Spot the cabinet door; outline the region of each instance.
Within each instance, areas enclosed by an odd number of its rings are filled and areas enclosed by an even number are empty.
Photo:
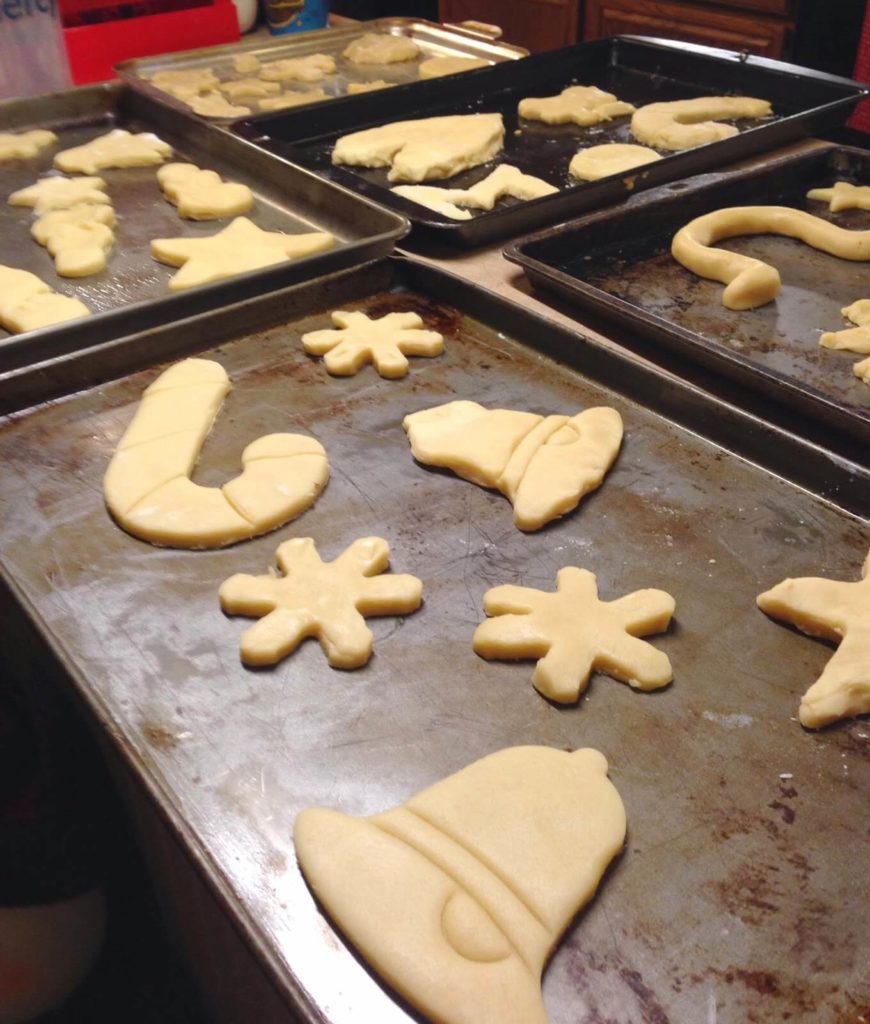
[[[786,55],[790,23],[779,19],[735,13],[725,13],[705,5],[662,2],[655,0],[586,0],[584,39],[621,34],[647,35],[698,43],[779,58]]]
[[[534,53],[565,46],[577,41],[578,11],[579,0],[511,0],[507,3],[502,0],[439,0],[439,19],[444,22],[460,22],[466,20],[474,20],[498,25],[502,28],[504,40],[525,47]]]

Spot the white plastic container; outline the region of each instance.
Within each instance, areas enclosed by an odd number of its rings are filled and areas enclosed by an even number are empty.
[[[57,0],[1,0],[0,5],[0,97],[7,98],[57,91],[69,88],[71,84]]]

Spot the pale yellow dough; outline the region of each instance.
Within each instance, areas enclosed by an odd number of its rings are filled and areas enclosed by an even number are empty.
[[[399,195],[457,220],[468,220],[471,215],[465,207],[486,210],[492,210],[499,199],[508,196],[522,200],[531,200],[556,193],[559,189],[539,178],[522,173],[518,168],[506,164],[498,167],[484,179],[467,189],[448,189],[422,185],[398,186],[391,190]]]
[[[854,375],[867,384],[870,385],[870,357],[869,357],[854,364],[853,371]]]
[[[232,64],[234,71],[243,74],[250,74],[258,72],[261,67],[261,63],[258,57],[253,54],[237,54],[232,59]]]
[[[432,357],[442,354],[444,346],[442,335],[434,331],[423,330],[423,320],[414,312],[394,312],[374,320],[361,312],[335,311],[330,316],[337,330],[324,329],[310,332],[302,336],[303,347],[309,354],[325,356],[324,363],[329,373],[341,376],[355,375],[366,363],[372,363],[382,377],[393,379],[406,376],[409,366],[406,355]]]
[[[249,115],[252,111],[249,107],[242,105],[235,105],[231,103],[220,92],[214,91],[198,95],[194,95],[187,98],[182,97],[195,113],[203,117],[224,118],[237,118]]]
[[[421,52],[417,44],[405,36],[385,34],[368,33],[351,42],[344,50],[342,56],[353,63],[362,64],[382,64],[399,63],[416,59]]]
[[[475,115],[456,115],[398,122],[350,134],[337,139],[331,160],[334,164],[370,167],[390,167],[389,180],[415,183],[433,179],[442,179],[487,162],[502,150],[504,127],[501,114],[479,114]]]
[[[182,98],[212,89],[219,85],[220,80],[210,67],[195,69],[168,69],[155,72],[150,79],[151,83],[157,88]]]
[[[584,495],[599,487],[620,449],[623,431],[621,418],[614,408],[592,408],[572,417],[561,415],[544,416],[518,411],[486,409],[473,401],[455,401],[408,415],[403,421],[415,459],[425,464],[449,468],[458,475],[481,486],[500,490],[513,504],[515,525],[529,532],[575,509]]]
[[[732,310],[752,309],[774,300],[779,293],[781,280],[776,268],[757,259],[713,247],[720,240],[744,235],[775,234],[798,239],[819,250],[840,258],[856,261],[870,261],[870,231],[849,231],[803,211],[787,207],[769,206],[751,206],[721,209],[696,218],[677,232],[672,241],[672,255],[678,262],[697,275],[727,284],[722,299],[723,305]]]
[[[352,82],[347,85],[347,95],[356,95],[391,87],[396,84],[382,79],[378,79],[373,81],[363,82]]]
[[[322,89],[317,89],[304,92],[288,91],[279,96],[266,98],[258,101],[258,107],[262,110],[272,111],[290,108],[323,101],[330,97]]]
[[[210,220],[239,215],[250,210],[254,202],[253,194],[248,186],[233,182],[224,182],[215,171],[199,169],[196,165],[185,163],[170,163],[160,168],[157,173],[158,183],[169,200],[176,206],[180,217],[200,221]]]
[[[67,178],[59,177],[43,177],[34,184],[12,193],[8,199],[9,205],[32,207],[38,215],[52,210],[65,209],[84,203],[91,204],[110,204],[111,200],[106,192],[106,181],[100,177],[87,177]]]
[[[26,159],[35,157],[44,149],[58,141],[57,135],[51,131],[40,129],[36,129],[17,133],[10,133],[0,132],[0,162],[15,159]]]
[[[331,234],[324,232],[313,232],[294,235],[262,230],[245,217],[237,217],[225,228],[213,235],[205,238],[184,237],[152,240],[151,253],[153,257],[163,263],[182,268],[169,282],[169,291],[177,291],[234,276],[238,274],[317,253],[333,247],[336,241]]]
[[[473,217],[469,209],[462,208],[458,204],[468,198],[468,189],[447,188],[427,185],[404,185],[394,187],[391,191],[403,198],[455,220],[469,220]]]
[[[281,87],[279,82],[264,81],[258,78],[248,78],[222,83],[218,88],[232,101],[247,98],[260,98],[280,93]]]
[[[572,86],[565,89],[559,94],[551,97],[527,98],[520,101],[518,111],[520,117],[555,125],[572,123],[584,127],[592,125],[634,112],[636,108],[632,105],[618,100],[615,95],[605,92],[594,86]]]
[[[419,79],[427,80],[490,66],[490,62],[481,58],[457,56],[438,56],[422,61],[419,67]]]
[[[539,987],[543,966],[576,914],[593,896],[609,863],[621,851],[626,831],[625,811],[617,790],[608,779],[604,755],[590,748],[570,752],[528,745],[497,751],[417,794],[401,806],[362,820],[322,808],[304,810],[295,820],[294,843],[301,870],[326,912],[374,971],[425,1018],[439,1024],[546,1024],[548,1018]]]
[[[807,199],[828,202],[831,213],[851,209],[870,210],[870,186],[866,185],[859,186],[843,181],[837,181],[832,188],[820,188],[811,190],[807,194]]]
[[[839,644],[820,677],[802,697],[799,712],[800,723],[809,728],[820,728],[840,719],[870,712],[870,553],[863,566],[862,579],[857,582],[844,582],[818,578],[788,579],[758,597],[758,606],[767,614],[790,623],[809,635],[822,637]]]
[[[557,703],[574,703],[586,689],[591,672],[597,669],[644,691],[668,686],[673,676],[668,656],[637,637],[666,630],[675,611],[675,600],[662,590],[639,590],[612,602],[599,600],[595,575],[585,569],[566,567],[558,571],[556,593],[510,585],[497,586],[484,595],[484,609],[490,617],[477,627],[473,640],[474,652],[489,660],[535,659],[537,663],[531,680],[540,693]]]
[[[304,57],[283,59],[266,64],[261,67],[260,76],[263,80],[281,82],[285,81],[316,82],[320,81],[328,74],[334,73],[336,69],[335,59],[330,56],[322,54],[315,54]]]
[[[388,542],[374,536],[356,540],[332,562],[322,562],[312,538],[296,538],[279,545],[276,558],[283,575],[277,578],[273,571],[263,576],[237,574],[224,581],[219,592],[221,607],[226,613],[257,617],[261,620],[241,635],[241,660],[248,665],[271,665],[293,652],[306,637],[316,637],[332,668],[355,669],[367,663],[372,655],[372,635],[365,622],[365,616],[407,615],[417,610],[422,602],[422,582],[412,575],[383,575],[389,564]]]
[[[842,315],[856,325],[854,328],[846,329],[835,332],[827,332],[822,334],[820,340],[821,345],[828,348],[852,351],[861,354],[870,354],[870,299],[863,299],[857,301],[841,310]]]
[[[91,275],[105,269],[108,252],[114,243],[115,214],[112,206],[82,203],[66,209],[49,211],[36,220],[31,229],[32,236],[41,245],[45,246],[54,258],[58,275],[66,277],[79,277]]]
[[[769,101],[750,97],[734,96],[706,97],[650,104],[639,108],[632,117],[631,126],[632,134],[640,143],[663,150],[678,151],[729,138],[738,134],[738,128],[718,122],[722,119],[756,119],[770,115],[772,111]]]
[[[578,180],[595,181],[616,174],[623,173],[644,165],[660,160],[661,156],[653,150],[644,146],[620,143],[609,143],[581,149],[572,159],[569,165],[569,173]]]
[[[215,548],[268,532],[296,517],[312,505],[327,482],[329,471],[325,451],[314,438],[296,434],[268,434],[247,445],[242,455],[243,473],[220,488],[198,486],[190,478],[202,447],[230,386],[229,378],[218,362],[189,358],[168,368],[149,386],[110,463],[104,479],[104,495],[108,509],[125,531],[157,545],[184,548]]]
[[[114,168],[126,168],[150,166],[163,163],[172,153],[172,148],[152,133],[134,134],[122,129],[116,129],[103,136],[94,139],[84,145],[61,151],[54,156],[54,166],[67,173],[92,174],[101,169]]]
[[[91,311],[80,300],[52,292],[48,285],[35,275],[23,270],[0,265],[0,326],[12,333],[23,333],[89,315]]]

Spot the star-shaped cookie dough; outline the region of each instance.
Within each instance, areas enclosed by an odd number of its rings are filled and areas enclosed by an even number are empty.
[[[169,282],[169,291],[179,291],[329,249],[335,245],[335,238],[328,232],[312,232],[293,235],[262,230],[246,217],[238,217],[222,230],[206,238],[184,237],[152,240],[151,253],[153,257],[163,263],[182,268]]]
[[[837,181],[832,188],[821,188],[810,190],[807,194],[807,198],[828,203],[830,212],[838,212],[850,209],[870,210],[870,185],[857,186],[844,181]]]
[[[787,579],[758,597],[757,604],[767,614],[792,624],[808,635],[822,637],[840,644],[818,679],[803,696],[799,710],[800,722],[808,728],[819,728],[839,719],[870,712],[870,553],[867,554],[860,581],[849,582],[815,578]]]
[[[341,376],[355,375],[366,363],[372,363],[382,377],[394,379],[406,376],[409,364],[406,355],[432,357],[442,354],[444,346],[442,335],[434,331],[423,330],[423,320],[414,312],[394,312],[375,320],[361,312],[335,311],[330,316],[338,330],[325,329],[307,333],[301,337],[305,351],[313,355],[325,355],[324,363],[329,373]]]
[[[496,586],[484,595],[484,610],[492,617],[479,624],[472,639],[475,652],[487,659],[537,659],[532,681],[540,693],[557,703],[573,703],[586,688],[592,669],[602,671],[638,689],[649,690],[663,687],[672,681],[672,671],[668,656],[637,637],[666,630],[676,607],[673,597],[663,591],[651,589],[636,591],[612,602],[599,600],[595,575],[584,569],[566,566],[557,573],[557,591],[553,593],[510,585]]]
[[[335,561],[323,563],[311,538],[295,538],[279,545],[276,558],[284,576],[238,574],[224,581],[219,592],[221,607],[226,613],[260,617],[260,621],[243,633],[241,640],[241,658],[248,665],[270,665],[291,654],[306,637],[317,637],[331,667],[347,669],[359,668],[371,659],[373,637],[363,616],[405,615],[418,609],[422,600],[422,581],[411,575],[382,575],[389,565],[389,547],[386,541],[375,536],[356,540]]]

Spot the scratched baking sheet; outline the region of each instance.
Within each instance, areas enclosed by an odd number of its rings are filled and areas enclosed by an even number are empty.
[[[570,927],[544,977],[544,996],[552,1024],[811,1021],[815,1024],[855,1023],[870,1006],[867,949],[866,803],[870,722],[850,720],[818,733],[804,732],[795,718],[800,696],[831,655],[830,647],[769,620],[754,606],[757,593],[790,574],[856,578],[870,539],[867,523],[714,442],[729,436],[747,444],[766,428],[739,412],[443,274],[394,262],[281,293],[185,324],[189,351],[218,359],[234,384],[208,440],[196,479],[212,486],[235,475],[243,446],[266,432],[292,430],[316,435],[330,454],[331,480],[317,504],[292,525],[223,551],[189,552],[152,548],[115,528],[103,507],[100,484],[108,459],[159,365],[0,421],[0,565],[5,580],[66,663],[80,694],[189,847],[307,1022],[400,1024],[410,1019],[325,923],[297,871],[290,834],[299,809],[320,803],[358,816],[382,810],[483,755],[519,742],[603,750],[628,812],[628,841],[593,902]],[[677,598],[676,624],[653,642],[673,660],[675,682],[648,695],[596,674],[578,706],[556,707],[535,694],[529,663],[486,663],[470,650],[485,590],[506,581],[549,590],[558,569],[572,563],[595,571],[605,599],[645,587],[663,587]],[[518,532],[504,497],[414,463],[400,422],[408,412],[458,398],[548,414],[610,403],[626,421],[625,446],[603,486],[566,519],[532,535]],[[389,540],[393,571],[416,573],[424,582],[424,606],[408,618],[373,620],[375,656],[361,671],[334,672],[312,640],[274,668],[252,671],[239,663],[238,638],[251,620],[226,618],[218,607],[217,586],[234,572],[265,573],[281,540],[310,535],[331,559],[353,539],[373,533]],[[351,379],[330,378],[298,340],[340,306],[370,311],[416,310],[446,337],[446,353],[436,360],[416,359],[404,380],[384,381],[369,367]],[[832,462],[813,483],[816,490],[867,492],[867,478]],[[751,458],[785,452],[796,467],[810,465],[812,450],[771,432]]]
[[[677,263],[669,254],[673,234],[693,218],[723,207],[751,205],[792,205],[850,230],[870,230],[870,212],[856,209],[830,214],[827,204],[805,198],[811,188],[831,186],[838,179],[861,185],[870,182],[870,152],[853,148],[824,146],[756,168],[701,178],[652,192],[630,209],[605,211],[516,242],[507,251],[508,258],[520,264],[537,284],[635,331],[808,416],[813,421],[839,428],[864,444],[870,440],[870,388],[851,372],[860,354],[830,350],[819,346],[820,333],[850,327],[840,309],[870,294],[869,264],[838,259],[792,239],[772,236],[743,237],[725,241],[720,246],[773,264],[780,272],[783,287],[776,301],[749,312],[728,310],[721,303],[723,284],[702,279]]]

